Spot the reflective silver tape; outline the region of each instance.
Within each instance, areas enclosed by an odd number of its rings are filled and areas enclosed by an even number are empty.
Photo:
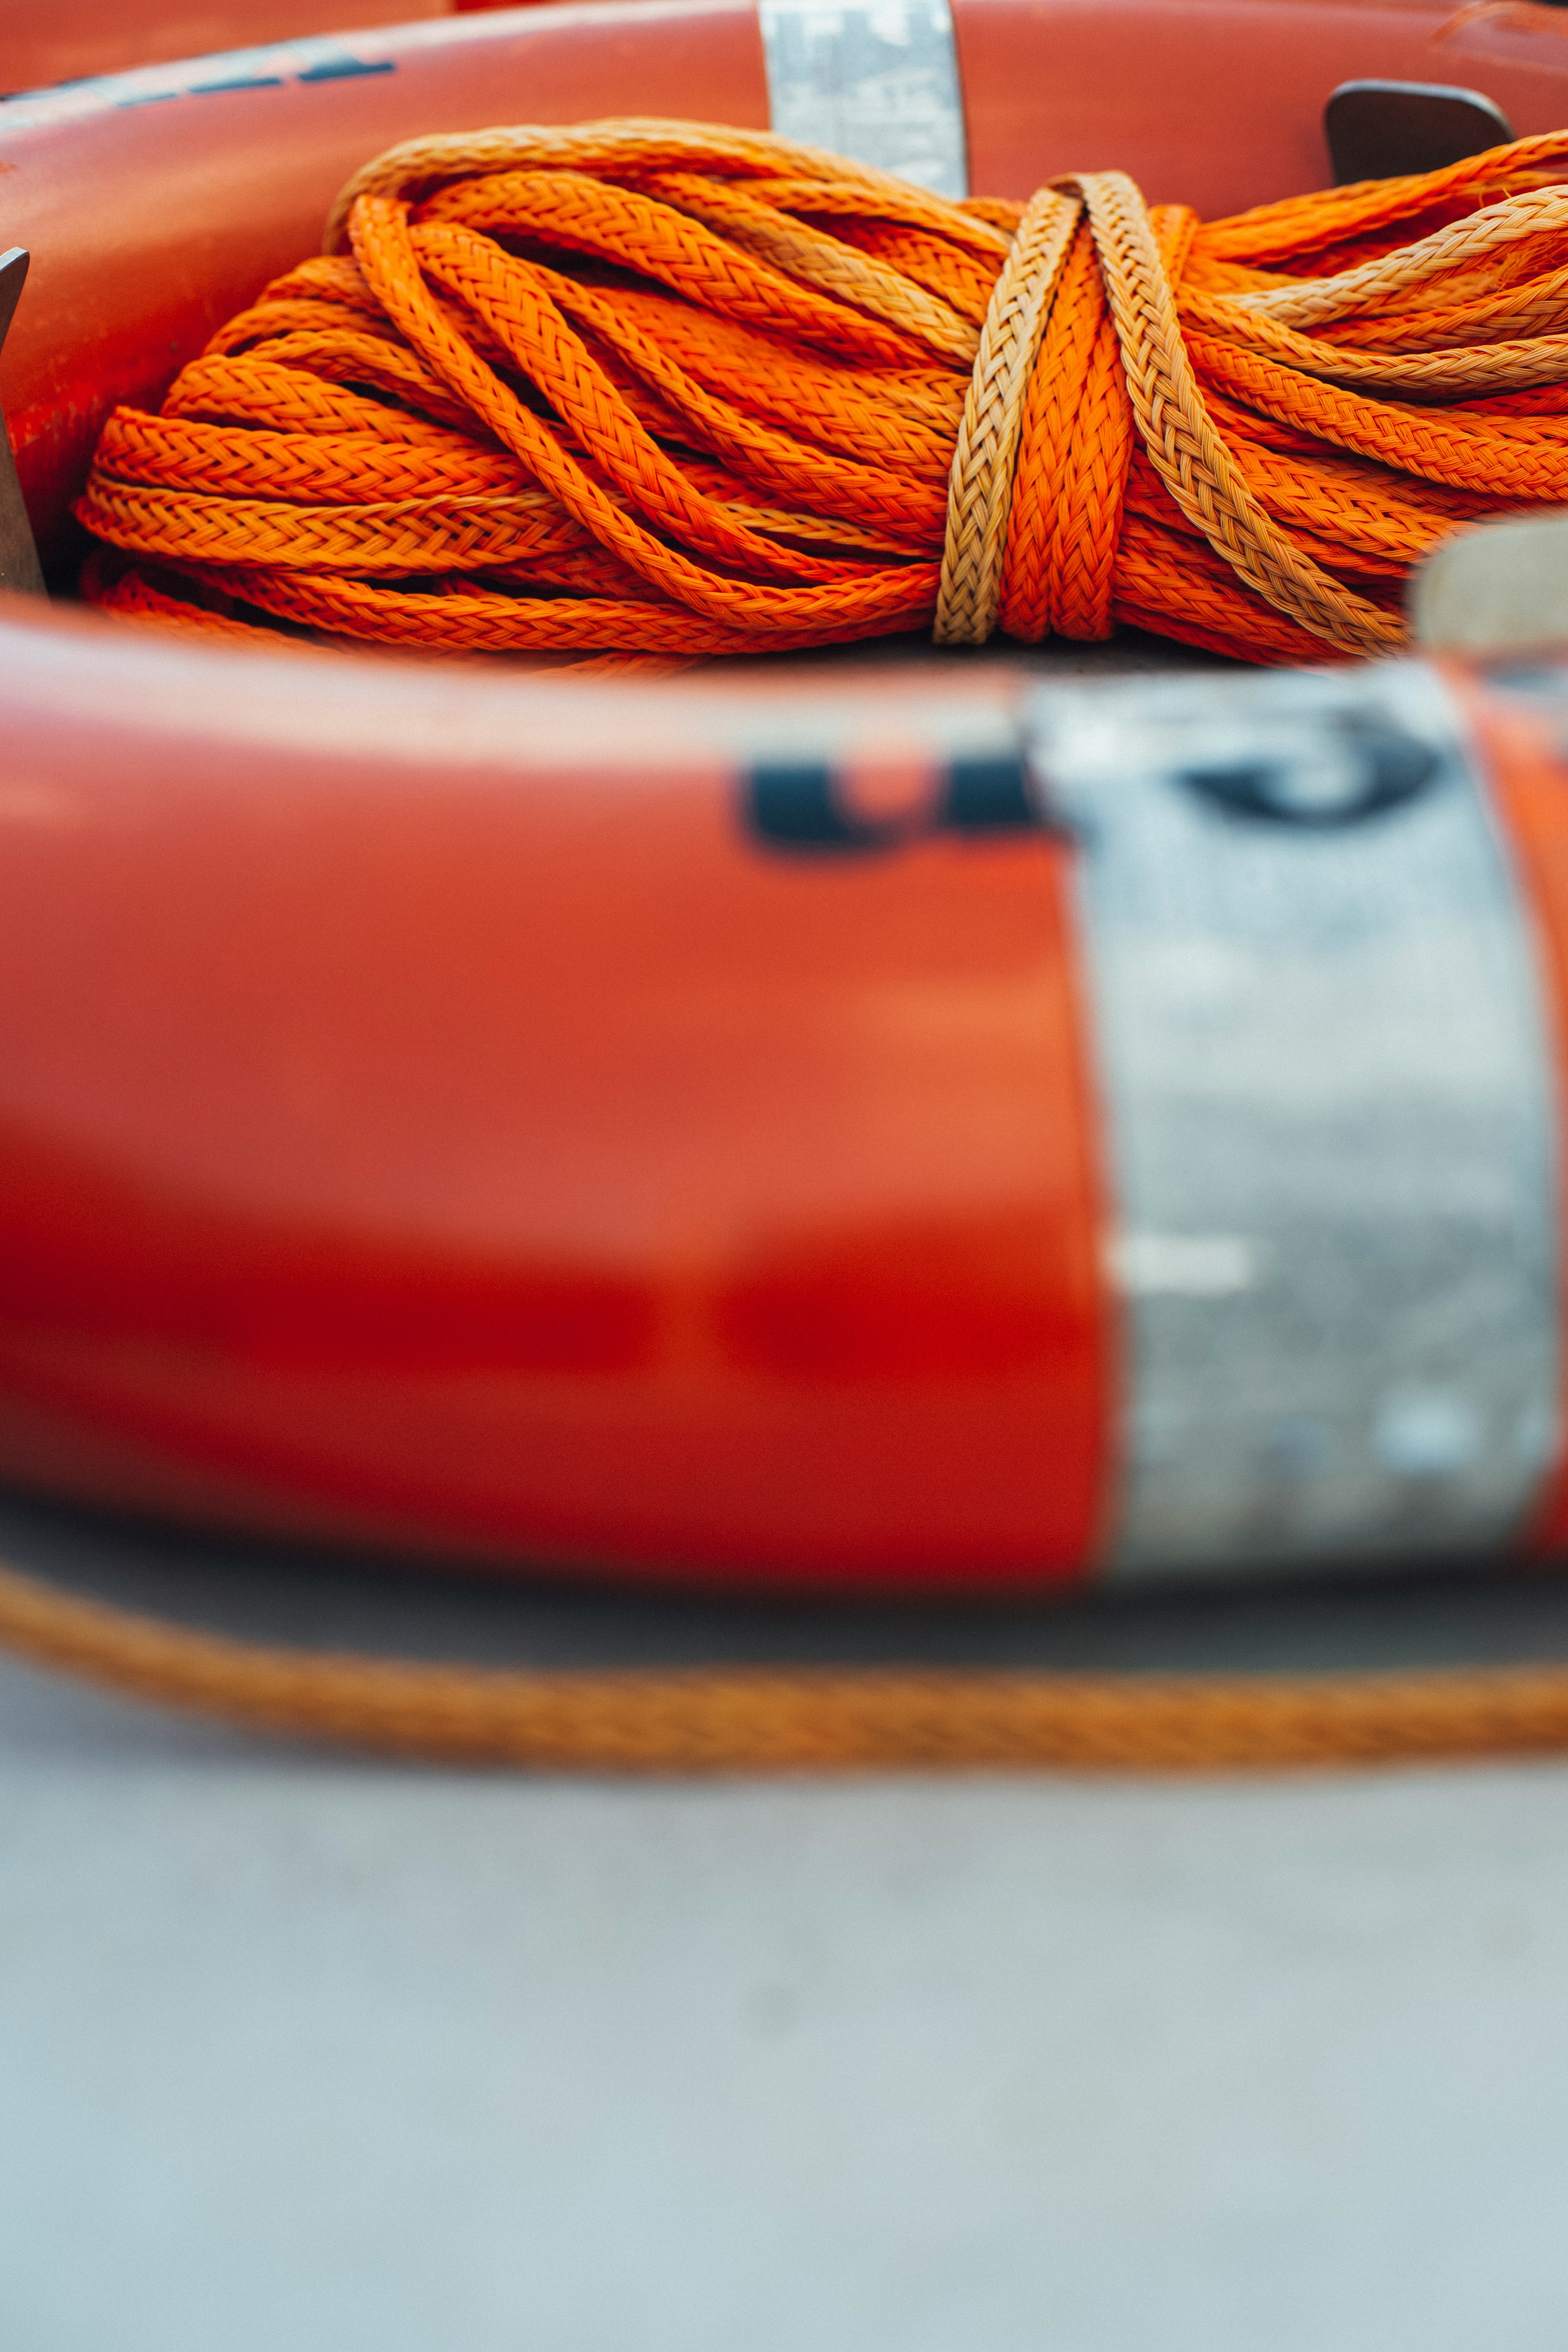
[[[759,0],[773,130],[797,142],[824,148],[907,179],[940,195],[957,199],[968,194],[968,174],[961,89],[949,0],[875,0],[875,5],[824,5],[824,0]]]
[[[1107,1249],[1124,1307],[1123,1465],[1110,1570],[1138,1576],[1482,1549],[1515,1528],[1555,1447],[1559,1403],[1556,1209],[1551,1055],[1527,917],[1444,687],[1419,663],[1393,663],[1335,672],[1192,678],[1037,693],[1028,719],[1036,777],[1047,811],[1078,836],[1080,919],[1119,1223]]]

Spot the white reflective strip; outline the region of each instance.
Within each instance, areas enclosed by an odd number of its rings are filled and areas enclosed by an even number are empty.
[[[940,195],[955,199],[968,194],[968,173],[961,89],[949,0],[874,0],[874,5],[834,6],[818,0],[759,0],[773,130],[792,141],[832,151],[910,181]]]
[[[1559,1383],[1552,1064],[1527,917],[1444,687],[1423,665],[1393,663],[1332,672],[1192,678],[1037,694],[1029,719],[1037,782],[1047,808],[1078,836],[1079,910],[1120,1229],[1107,1238],[1108,1265],[1121,1296],[1126,1358],[1121,1485],[1110,1570],[1138,1576],[1482,1549],[1507,1538],[1531,1504],[1557,1439]]]

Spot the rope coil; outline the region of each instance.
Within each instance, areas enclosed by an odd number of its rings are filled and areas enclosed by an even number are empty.
[[[1431,174],[1325,192],[1205,225],[1183,205],[1148,206],[1125,173],[1074,174],[1019,205],[947,202],[879,173],[763,134],[630,121],[430,138],[390,150],[349,184],[329,224],[328,252],[276,281],[178,375],[157,416],[121,408],[108,421],[78,513],[109,551],[89,564],[87,594],[113,610],[208,629],[285,625],[337,638],[472,652],[671,658],[776,650],[931,625],[939,642],[1108,636],[1121,621],[1254,661],[1376,655],[1402,643],[1405,575],[1458,524],[1568,498],[1568,132],[1524,140]]]

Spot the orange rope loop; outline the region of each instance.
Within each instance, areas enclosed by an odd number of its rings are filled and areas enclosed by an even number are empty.
[[[1327,191],[1206,225],[1178,205],[1151,209],[1123,173],[1066,176],[1027,205],[951,204],[882,173],[765,134],[631,120],[431,137],[392,149],[350,182],[329,223],[328,252],[276,281],[178,375],[157,415],[120,408],[107,423],[78,512],[105,547],[83,575],[88,596],[125,615],[236,635],[281,623],[326,637],[472,652],[682,660],[931,628],[942,642],[1109,636],[1120,622],[1255,661],[1375,654],[1401,643],[1404,577],[1454,527],[1568,499],[1568,132],[1527,139],[1430,174]]]

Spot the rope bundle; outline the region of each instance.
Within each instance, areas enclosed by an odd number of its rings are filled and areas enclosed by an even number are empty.
[[[248,635],[261,617],[335,638],[467,652],[669,658],[782,650],[931,625],[939,640],[1109,636],[1120,621],[1246,659],[1296,661],[1397,646],[1405,572],[1458,524],[1568,499],[1568,131],[1524,140],[1434,173],[1328,191],[1204,226],[1184,206],[1148,207],[1127,176],[1105,172],[1060,180],[1027,205],[946,202],[881,173],[768,136],[647,120],[427,138],[392,150],[351,182],[328,228],[328,251],[277,281],[178,375],[158,415],[121,407],[106,425],[78,514],[118,555],[89,563],[86,593],[112,610]]]

